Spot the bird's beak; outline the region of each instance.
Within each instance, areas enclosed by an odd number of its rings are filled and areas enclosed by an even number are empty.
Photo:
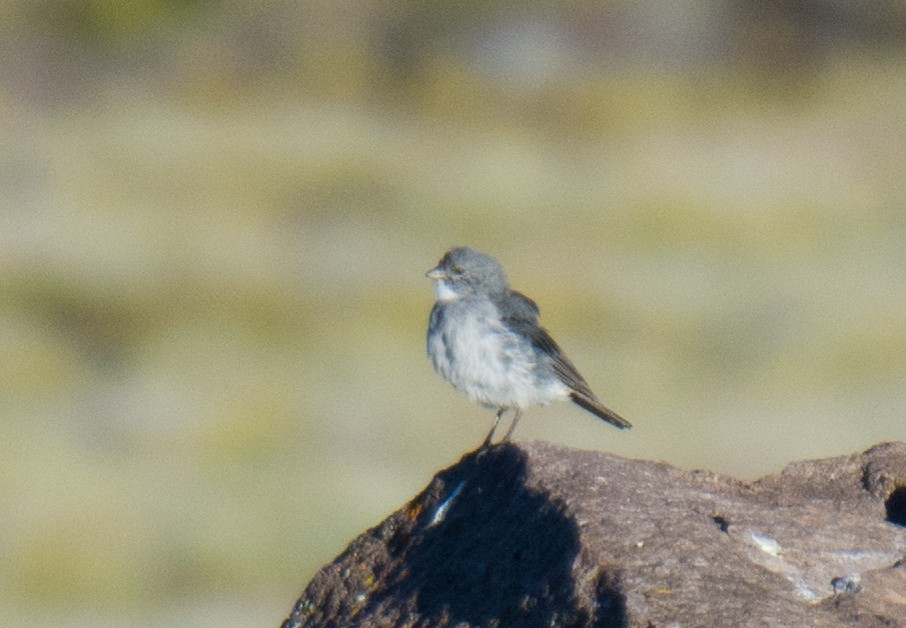
[[[425,276],[433,280],[437,280],[442,279],[448,277],[445,271],[439,266],[427,271]]]

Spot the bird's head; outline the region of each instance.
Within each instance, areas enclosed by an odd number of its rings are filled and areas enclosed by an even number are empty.
[[[436,297],[438,301],[450,301],[476,295],[490,295],[508,290],[507,277],[502,266],[495,258],[468,247],[457,247],[447,252],[436,267],[430,270],[425,275],[435,282]]]

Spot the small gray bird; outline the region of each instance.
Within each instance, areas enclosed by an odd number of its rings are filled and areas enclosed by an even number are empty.
[[[497,410],[495,421],[482,446],[489,447],[501,417],[509,410],[514,411],[513,420],[503,440],[509,440],[525,408],[568,398],[581,407],[620,429],[631,428],[630,423],[602,405],[574,366],[538,321],[539,309],[531,299],[509,287],[504,269],[495,258],[465,246],[448,251],[437,266],[425,274],[435,282],[436,302],[430,315],[427,337],[427,350],[436,371],[459,391],[482,406]]]

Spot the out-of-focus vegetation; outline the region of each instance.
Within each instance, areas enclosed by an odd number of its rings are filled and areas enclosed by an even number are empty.
[[[676,1],[543,3],[453,3],[7,0],[0,2],[0,435],[0,622],[4,625],[276,625],[316,569],[483,437],[492,416],[464,400],[430,371],[422,341],[433,290],[423,274],[450,245],[468,243],[502,258],[516,287],[538,300],[544,320],[605,402],[637,425],[625,435],[564,404],[528,412],[517,435],[748,476],[773,471],[792,458],[834,455],[906,435],[906,252],[906,4],[898,1]]]

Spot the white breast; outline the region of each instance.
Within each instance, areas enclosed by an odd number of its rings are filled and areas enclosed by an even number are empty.
[[[446,304],[439,332],[429,337],[429,351],[436,370],[458,390],[474,401],[491,408],[524,408],[567,397],[568,389],[539,362],[539,357],[523,338],[507,329],[500,320],[495,306],[489,300],[471,300]]]

